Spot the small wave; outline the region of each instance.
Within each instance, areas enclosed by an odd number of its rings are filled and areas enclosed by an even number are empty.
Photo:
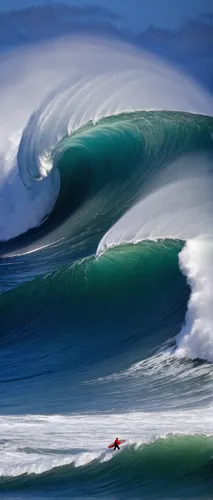
[[[73,464],[74,467],[82,467],[102,457],[102,454],[93,452],[83,452],[77,455],[60,456],[60,458],[51,457],[42,459],[42,457],[35,454],[35,457],[31,456],[27,463],[25,458],[25,464],[20,464],[20,456],[15,458],[14,462],[18,461],[12,465],[6,465],[0,468],[0,477],[16,477],[24,475],[38,474],[39,475],[56,468],[65,466]],[[1,486],[1,480],[0,482],[0,488]],[[104,456],[103,459],[104,462]]]
[[[92,478],[93,495],[107,488],[107,494],[126,493],[132,491],[147,495],[147,493],[154,495],[158,492],[158,498],[171,497],[171,487],[175,488],[176,494],[181,495],[183,489],[191,495],[194,491],[195,485],[197,494],[202,494],[205,487],[205,494],[210,494],[212,487],[212,472],[213,462],[212,451],[213,441],[212,437],[203,436],[166,435],[145,443],[139,442],[131,442],[119,452],[106,454],[94,453],[81,453],[76,457],[59,458],[60,460],[49,460],[45,465],[41,462],[0,471],[4,473],[0,479],[0,490],[8,492],[15,487],[38,491],[42,488],[65,486],[69,487],[70,495],[77,487],[78,493],[83,493],[85,484],[88,492],[88,485]]]

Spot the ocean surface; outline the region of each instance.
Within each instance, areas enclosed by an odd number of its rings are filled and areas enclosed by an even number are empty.
[[[194,82],[150,55],[123,46],[76,39],[22,49],[0,58],[2,80],[0,87],[0,392],[0,498],[17,500],[54,499],[92,500],[213,498],[213,151],[213,99]],[[117,437],[126,440],[119,451],[114,452],[106,447]]]

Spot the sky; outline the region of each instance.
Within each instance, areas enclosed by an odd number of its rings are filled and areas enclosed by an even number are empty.
[[[29,6],[46,4],[63,3],[70,5],[84,6],[85,4],[90,5],[96,5],[103,6],[123,16],[124,18],[124,25],[136,29],[146,28],[151,25],[167,28],[176,28],[182,24],[188,19],[192,19],[196,17],[200,17],[204,14],[213,12],[213,0],[115,0],[63,0],[52,0],[48,1],[42,0],[0,0],[0,10],[16,10],[19,8],[25,8]]]

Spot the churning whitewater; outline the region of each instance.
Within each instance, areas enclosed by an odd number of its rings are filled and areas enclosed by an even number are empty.
[[[79,38],[16,49],[0,60],[0,68],[4,78],[0,85],[1,124],[0,133],[0,340],[1,424],[0,494],[1,498],[100,498],[107,499],[136,498],[211,498],[213,485],[213,426],[212,422],[213,342],[213,116],[213,101],[206,91],[177,70],[148,54],[122,44]],[[118,454],[106,448],[117,435],[126,441]]]

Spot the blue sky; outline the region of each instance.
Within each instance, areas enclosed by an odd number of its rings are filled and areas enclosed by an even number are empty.
[[[82,6],[86,4],[98,5],[106,7],[124,16],[125,20],[125,24],[130,26],[135,29],[148,27],[151,24],[155,26],[176,28],[183,23],[186,19],[190,19],[201,16],[205,13],[211,12],[213,8],[212,0],[115,0],[65,0],[62,2],[59,0],[46,1],[47,4],[56,3],[64,3],[72,5]],[[0,10],[6,10],[22,8],[32,5],[40,5],[44,4],[46,0],[0,0]]]

